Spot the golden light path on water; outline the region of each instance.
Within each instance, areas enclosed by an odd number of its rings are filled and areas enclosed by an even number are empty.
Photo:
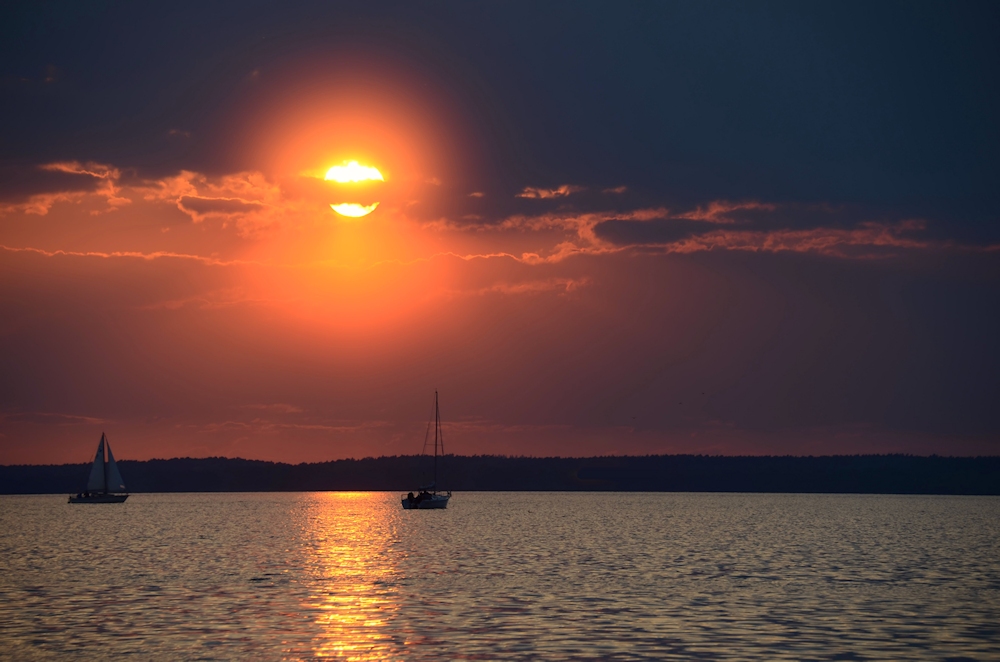
[[[371,493],[314,493],[309,516],[308,535],[311,540],[311,586],[313,590],[303,607],[314,614],[319,633],[314,639],[312,657],[355,660],[380,660],[392,657],[396,647],[388,630],[389,622],[399,607],[392,589],[399,577],[392,548],[396,527],[387,518],[385,499]]]

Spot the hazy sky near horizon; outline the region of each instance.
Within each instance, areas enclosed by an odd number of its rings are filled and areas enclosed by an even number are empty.
[[[995,3],[418,3],[53,3],[5,4],[0,20],[0,464],[87,461],[104,430],[119,457],[234,456],[296,462],[420,452],[435,389],[440,390],[448,452],[543,455],[668,453],[783,454],[880,453],[997,454],[1000,450],[1000,86],[1000,10]],[[328,167],[352,160],[379,168],[385,182],[339,185],[322,179]],[[331,203],[379,204],[370,215],[354,220],[333,213]]]

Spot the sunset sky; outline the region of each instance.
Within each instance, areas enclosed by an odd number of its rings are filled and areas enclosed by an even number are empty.
[[[907,453],[965,455],[1000,454],[1000,6],[994,3],[396,3],[65,3],[6,4],[0,15],[0,456],[2,464],[84,462],[106,431],[119,459],[226,456],[295,462],[418,453],[438,388],[448,453],[514,455]],[[325,173],[351,161],[376,169],[383,178],[339,184]],[[375,205],[365,217],[341,216],[330,205]]]

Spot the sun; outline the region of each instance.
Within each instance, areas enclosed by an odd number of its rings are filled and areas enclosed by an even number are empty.
[[[340,183],[353,183],[369,181],[384,181],[384,177],[376,167],[360,165],[357,161],[350,161],[343,164],[331,167],[326,173],[325,180]]]
[[[347,189],[337,188],[339,194],[350,199],[360,193],[355,186],[361,186],[363,190],[365,184],[382,182],[386,181],[377,167],[360,164],[353,160],[332,167],[327,170],[324,179],[329,182],[339,185],[348,185],[353,192],[348,196]],[[342,202],[329,205],[333,210],[342,216],[353,218],[360,218],[372,213],[380,202],[369,199],[367,204],[356,202]]]
[[[330,206],[334,211],[343,216],[355,218],[359,218],[368,215],[380,204],[377,202],[367,206],[354,203],[331,204]]]

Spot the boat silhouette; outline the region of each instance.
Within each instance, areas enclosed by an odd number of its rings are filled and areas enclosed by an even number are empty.
[[[123,503],[128,497],[125,486],[105,434],[103,433],[92,465],[85,490],[75,495],[69,495],[69,503]],[[107,457],[105,460],[105,447],[107,451]]]
[[[428,485],[420,487],[416,495],[412,491],[401,498],[403,509],[445,509],[452,495],[451,491],[441,492],[437,490],[439,448],[442,455],[444,451],[443,438],[440,430],[441,426],[438,397],[438,393],[435,389],[434,416],[434,462],[433,481]],[[425,438],[424,448],[426,449],[429,433]]]

